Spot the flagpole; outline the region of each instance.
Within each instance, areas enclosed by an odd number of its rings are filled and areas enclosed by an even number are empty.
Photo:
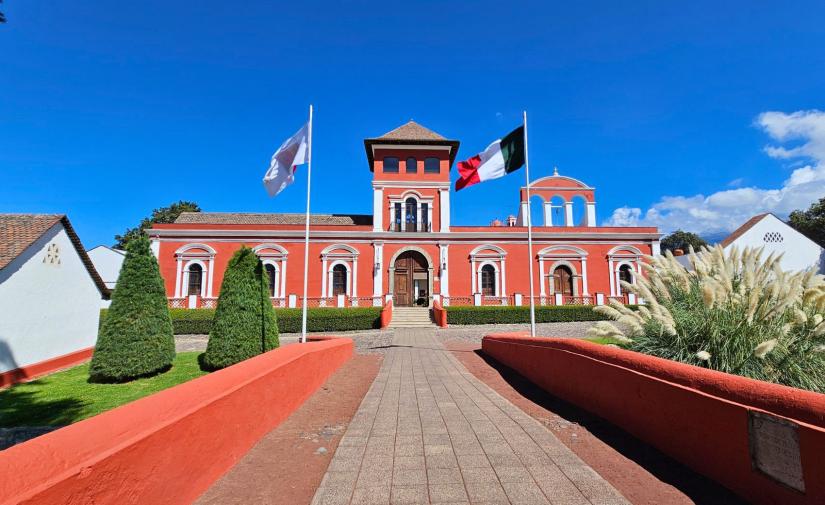
[[[533,276],[532,230],[530,200],[530,186],[529,167],[528,144],[527,113],[525,109],[523,116],[524,148],[526,186],[527,210],[528,246],[528,268],[530,283],[530,314],[531,336],[536,337],[535,320],[534,287]]]
[[[312,131],[313,107],[310,103],[309,110],[308,133],[307,152],[308,150],[307,161],[307,184],[306,205],[305,228],[305,243],[304,266],[303,292],[302,311],[302,332],[300,342],[304,344],[307,340],[307,297],[308,275],[309,247],[310,211],[310,189],[311,177],[312,155]]]

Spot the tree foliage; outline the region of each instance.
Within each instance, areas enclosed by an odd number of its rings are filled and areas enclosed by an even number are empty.
[[[175,357],[175,345],[164,285],[156,259],[151,250],[148,237],[140,236],[128,243],[126,254],[106,318],[102,320],[97,342],[90,367],[90,376],[95,381],[123,381],[156,373],[168,368]]]
[[[224,368],[280,346],[276,315],[269,296],[269,277],[259,259],[250,248],[243,246],[231,258],[225,271],[214,319],[203,361],[205,366],[212,369]]]
[[[6,23],[6,18],[2,11],[1,13],[0,11],[0,23]],[[0,0],[0,2],[1,4],[3,0]]]
[[[821,246],[825,247],[825,196],[818,201],[812,204],[807,211],[796,210],[790,214],[788,224]]]
[[[681,249],[683,252],[688,253],[690,247],[697,251],[704,247],[708,246],[707,242],[696,234],[691,232],[687,232],[682,230],[677,230],[661,239],[660,245],[662,252],[669,251],[673,252],[677,249]]]
[[[145,235],[146,230],[159,223],[173,223],[182,212],[200,212],[201,210],[197,203],[182,200],[165,207],[154,209],[149,217],[144,218],[136,228],[128,228],[123,235],[115,235],[115,241],[114,248],[121,249],[125,249],[129,242],[140,236]]]

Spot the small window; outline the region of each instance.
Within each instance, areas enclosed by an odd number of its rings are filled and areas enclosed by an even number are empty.
[[[633,282],[633,278],[630,266],[625,264],[619,268],[619,277],[620,281],[623,281],[632,284]]]
[[[341,294],[346,294],[347,282],[347,271],[344,265],[339,264],[333,267],[333,272],[332,293],[334,297]]]
[[[783,236],[778,232],[767,232],[763,238],[764,242],[769,243],[779,243],[783,242]]]
[[[410,232],[417,231],[417,201],[413,198],[408,198],[405,203],[405,214],[406,212],[405,221],[405,231]]]
[[[426,157],[424,165],[424,173],[440,173],[440,159],[433,157]]]
[[[417,171],[417,159],[413,157],[409,157],[406,161],[406,173],[416,173]]]
[[[402,223],[402,204],[399,202],[394,204],[395,213],[395,218],[394,227],[395,231],[401,231]]]
[[[200,295],[202,287],[202,277],[203,271],[202,267],[198,264],[191,264],[188,268],[188,286],[187,295]]]
[[[385,157],[383,160],[383,173],[399,173],[399,158],[395,157]]]
[[[429,215],[428,217],[429,212],[428,203],[421,203],[421,225],[422,231],[429,231]]]
[[[267,273],[268,277],[269,293],[271,297],[276,297],[276,270],[273,264],[265,264],[265,270]]]
[[[485,296],[496,296],[495,275],[495,270],[493,266],[488,264],[483,266],[481,269],[481,293]]]

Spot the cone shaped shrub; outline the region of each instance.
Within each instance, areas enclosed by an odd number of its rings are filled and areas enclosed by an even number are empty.
[[[277,322],[275,312],[269,297],[268,287],[269,283],[268,275],[260,261],[251,249],[244,246],[233,255],[225,271],[213,324],[209,337],[207,348],[203,358],[203,363],[207,368],[216,369],[229,366],[275,348],[279,346]]]
[[[148,238],[142,236],[128,243],[127,251],[111,301],[107,316],[102,322],[90,367],[90,376],[93,381],[104,382],[119,382],[160,372],[170,367],[175,356],[175,347],[171,320],[167,304],[164,285],[156,259],[151,250]]]

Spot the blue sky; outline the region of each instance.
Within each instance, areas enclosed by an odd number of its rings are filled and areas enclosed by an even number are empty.
[[[523,108],[529,109],[531,173],[536,177],[552,174],[552,167],[597,187],[598,218],[601,223],[658,225],[665,231],[679,227],[709,234],[729,230],[751,215],[768,209],[783,215],[825,193],[825,107],[825,5],[821,2],[454,2],[158,2],[42,2],[8,0],[1,5],[9,23],[0,26],[0,212],[66,212],[87,246],[111,243],[114,235],[135,224],[153,208],[181,199],[195,200],[207,211],[302,212],[305,178],[274,199],[268,199],[260,181],[273,151],[304,122],[308,103],[316,104],[312,211],[371,213],[371,187],[362,140],[385,132],[412,118],[461,144],[459,159],[468,158],[517,125]],[[482,224],[516,211],[522,173],[455,193],[452,207],[455,224]]]

